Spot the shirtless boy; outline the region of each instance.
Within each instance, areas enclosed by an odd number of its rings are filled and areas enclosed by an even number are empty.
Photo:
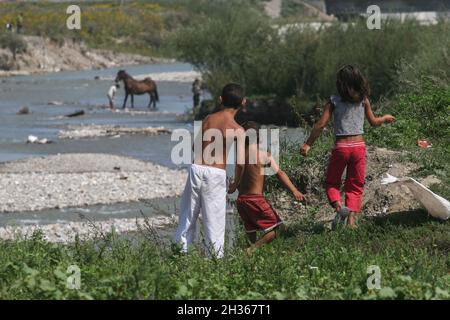
[[[239,213],[244,223],[244,227],[251,243],[257,248],[272,241],[276,236],[276,230],[283,231],[284,227],[283,222],[277,213],[267,201],[263,195],[265,175],[264,174],[264,167],[270,167],[276,174],[278,179],[292,194],[295,199],[301,201],[305,199],[303,194],[299,192],[290,180],[286,173],[281,170],[276,162],[269,152],[260,150],[258,146],[258,136],[259,126],[253,122],[247,122],[243,126],[247,133],[251,128],[256,135],[256,139],[246,138],[245,165],[242,178],[239,184],[234,183],[230,185],[228,193],[233,193],[237,188],[239,192],[236,204]],[[256,231],[263,231],[262,237],[257,240]],[[253,249],[251,245],[247,250],[248,254]]]
[[[214,251],[214,255],[219,258],[223,256],[223,250],[225,234],[226,206],[226,172],[228,143],[232,142],[235,138],[245,140],[245,133],[242,127],[233,119],[237,113],[246,103],[243,88],[237,84],[229,84],[224,87],[220,98],[221,110],[206,117],[202,123],[202,136],[195,139],[201,139],[201,152],[196,152],[194,146],[194,163],[190,166],[187,181],[181,201],[179,222],[175,237],[176,241],[182,245],[182,251],[187,252],[189,245],[193,242],[196,232],[196,223],[201,208],[203,221],[205,242],[208,250]],[[243,164],[236,166],[236,173],[235,182],[239,183],[239,178],[244,167]],[[245,143],[239,144],[241,148],[236,151],[244,156],[245,152]]]

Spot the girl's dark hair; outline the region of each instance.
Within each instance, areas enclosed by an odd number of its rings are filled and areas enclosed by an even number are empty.
[[[365,78],[359,70],[359,69],[351,65],[345,65],[338,70],[337,75],[336,86],[339,94],[342,100],[348,102],[360,102],[370,95],[370,90],[369,85]],[[355,98],[355,92],[358,95]]]

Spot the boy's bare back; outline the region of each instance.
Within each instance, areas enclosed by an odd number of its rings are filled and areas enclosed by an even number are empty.
[[[240,184],[238,188],[239,194],[263,194],[264,184],[265,177],[262,170],[266,164],[270,164],[271,158],[270,154],[265,151],[260,150],[256,144],[250,144],[246,150],[246,162],[244,171],[242,179]],[[248,155],[251,154],[256,155],[256,164],[250,164],[250,159],[252,158]]]
[[[227,159],[226,160],[227,150],[226,140],[228,136],[230,138],[237,134],[240,135],[245,134],[243,128],[234,120],[235,112],[231,109],[224,109],[208,116],[202,121],[202,129],[203,137],[208,129],[216,129],[221,133],[222,153],[221,155],[217,155],[213,152],[211,155],[215,161],[210,158],[208,162],[209,152],[204,152],[206,147],[214,141],[214,139],[210,139],[213,141],[204,141],[202,136],[202,159],[196,159],[195,163],[207,166],[215,167],[221,169],[226,169]]]

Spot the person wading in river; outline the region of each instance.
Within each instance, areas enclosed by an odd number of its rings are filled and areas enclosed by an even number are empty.
[[[112,85],[108,91],[107,95],[109,102],[110,109],[112,110],[116,109],[115,108],[114,104],[115,96],[118,88],[119,90],[120,86],[118,83],[115,83],[113,86]]]
[[[199,106],[200,104],[201,87],[200,80],[197,78],[196,78],[192,85],[193,101],[193,107],[195,108]]]

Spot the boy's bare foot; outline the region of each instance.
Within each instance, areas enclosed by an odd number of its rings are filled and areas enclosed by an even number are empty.
[[[248,258],[249,257],[251,256],[254,249],[251,245],[250,247],[246,248],[245,250],[245,254]]]

